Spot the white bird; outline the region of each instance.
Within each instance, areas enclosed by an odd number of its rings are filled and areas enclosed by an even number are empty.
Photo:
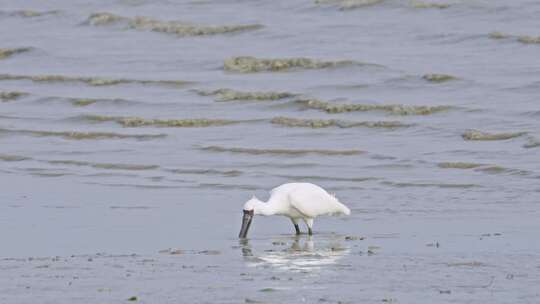
[[[335,196],[330,194],[322,188],[316,185],[309,183],[287,183],[272,189],[270,193],[271,195],[267,202],[262,202],[254,196],[246,202],[243,208],[243,218],[241,230],[239,234],[239,238],[246,238],[250,226],[254,215],[261,215],[265,216],[278,215],[289,217],[294,225],[297,234],[301,234],[298,224],[299,219],[302,219],[308,227],[308,234],[312,235],[313,222],[317,216],[333,214],[337,215],[341,214],[350,215],[350,209],[339,201]]]

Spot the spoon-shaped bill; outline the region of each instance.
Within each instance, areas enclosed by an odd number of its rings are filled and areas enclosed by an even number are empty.
[[[241,229],[239,234],[239,238],[246,238],[246,237],[252,221],[254,213],[253,210],[244,210],[243,212],[243,216]]]

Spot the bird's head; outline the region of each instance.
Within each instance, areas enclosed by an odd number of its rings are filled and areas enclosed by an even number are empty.
[[[252,221],[255,214],[256,205],[259,200],[253,196],[253,197],[244,204],[243,211],[243,216],[241,229],[239,234],[239,238],[246,238],[249,229]]]

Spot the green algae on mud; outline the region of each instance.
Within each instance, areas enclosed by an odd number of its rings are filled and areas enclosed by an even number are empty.
[[[10,101],[15,100],[21,97],[29,95],[28,93],[15,91],[10,91],[12,92],[0,92],[0,100],[3,101]]]
[[[0,154],[0,161],[13,162],[23,161],[26,160],[30,160],[31,158],[23,156],[16,155]]]
[[[374,5],[382,3],[384,0],[315,0],[316,5],[317,4],[328,5],[332,5],[336,6],[341,10],[347,10],[365,7]]]
[[[329,127],[350,128],[355,127],[378,128],[389,129],[404,128],[411,127],[411,124],[405,124],[400,122],[394,121],[376,121],[354,122],[331,119],[330,120],[316,119],[301,119],[285,117],[276,117],[271,120],[271,124],[276,124],[289,127],[323,128]]]
[[[243,121],[219,119],[206,119],[202,118],[198,119],[146,119],[138,117],[115,117],[111,116],[89,115],[85,115],[84,118],[91,121],[103,122],[112,121],[117,123],[125,127],[142,127],[146,126],[167,127],[177,127],[181,128],[183,127],[187,128],[192,127],[201,127],[222,126],[242,123]]]
[[[491,133],[475,130],[468,130],[461,135],[464,140],[475,141],[489,141],[502,140],[506,140],[522,136],[528,133],[527,132],[523,132],[501,133]]]
[[[311,154],[331,156],[336,155],[348,156],[353,155],[360,155],[366,152],[359,150],[340,150],[318,149],[262,149],[250,148],[232,147],[210,146],[199,147],[200,150],[212,152],[224,152],[240,154],[261,155],[269,154],[270,155],[288,155],[299,156]]]
[[[26,48],[0,48],[0,59],[4,59],[10,57],[14,55],[31,51],[32,48],[24,47]]]
[[[438,163],[438,167],[446,169],[465,169],[463,170],[472,169],[476,172],[480,172],[490,174],[504,174],[519,175],[523,176],[531,174],[530,172],[523,170],[501,167],[502,166],[483,164],[478,163],[456,162],[441,162],[443,163]]]
[[[458,80],[458,78],[454,76],[445,74],[426,74],[422,76],[422,80],[423,79],[430,82],[437,83],[441,83],[454,80]]]
[[[93,13],[87,20],[87,24],[96,26],[115,25],[120,25],[127,29],[133,29],[143,31],[150,31],[176,35],[177,37],[213,35],[236,33],[261,29],[263,26],[259,24],[233,25],[212,26],[204,25],[198,25],[175,21],[164,21],[142,16],[130,17],[126,17],[108,13]]]
[[[413,8],[424,9],[434,8],[437,9],[445,9],[450,7],[451,5],[447,3],[426,2],[422,1],[416,1],[414,0],[410,2],[410,4]]]
[[[183,86],[192,83],[188,81],[172,80],[148,80],[126,79],[113,79],[93,77],[64,76],[60,75],[39,75],[35,76],[29,75],[22,75],[0,74],[0,80],[29,80],[35,82],[81,82],[93,86],[108,86],[124,84],[158,85],[177,86]]]
[[[25,135],[39,137],[60,137],[65,139],[74,140],[92,140],[115,139],[128,139],[147,140],[154,139],[163,138],[167,136],[166,134],[124,134],[108,132],[91,132],[69,131],[46,131],[36,130],[14,129],[0,129],[0,134],[4,133],[16,135]]]
[[[119,170],[141,171],[142,170],[152,170],[160,168],[156,165],[146,165],[130,164],[108,163],[95,163],[83,161],[67,160],[50,160],[46,162],[52,164],[66,165],[83,166],[90,167],[98,169]]]
[[[514,39],[514,40],[523,44],[540,44],[540,36],[518,35],[509,34],[501,32],[492,32],[488,34],[488,37],[492,39],[500,40],[507,39]]]
[[[246,73],[269,72],[274,72],[285,71],[295,69],[319,69],[343,67],[347,66],[362,65],[364,64],[350,60],[332,61],[324,61],[313,59],[300,57],[290,58],[258,58],[250,56],[241,56],[237,57],[233,57],[225,60],[223,67],[225,71],[231,72]]]
[[[263,92],[254,92],[240,91],[224,88],[213,90],[198,90],[196,91],[199,95],[204,96],[216,96],[216,101],[222,102],[229,101],[245,101],[249,100],[264,101],[268,100],[270,101],[283,99],[293,97],[299,95],[294,93],[269,91]]]
[[[468,169],[477,168],[485,165],[483,164],[476,163],[458,162],[442,162],[438,164],[438,167],[448,169]]]
[[[449,110],[453,107],[447,106],[416,106],[410,105],[388,104],[337,104],[325,101],[314,99],[300,99],[295,101],[296,102],[308,108],[322,110],[328,113],[339,113],[359,111],[359,112],[374,111],[380,111],[387,112],[394,115],[428,115]]]
[[[0,11],[0,15],[5,15],[13,17],[19,17],[26,18],[39,17],[47,15],[56,15],[60,14],[60,10],[43,11],[23,10],[17,10],[13,11]]]

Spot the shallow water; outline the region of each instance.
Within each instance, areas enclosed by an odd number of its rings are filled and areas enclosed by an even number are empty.
[[[534,1],[395,1],[179,1],[161,0],[69,1],[5,0],[0,10],[2,41],[0,48],[0,303],[124,302],[135,295],[140,303],[277,303],[281,302],[378,303],[456,302],[535,303],[540,299],[540,243],[534,241],[540,228],[540,132],[538,36],[540,5]],[[248,242],[237,241],[242,204],[254,194],[265,200],[271,187],[290,181],[312,181],[332,191],[353,210],[348,218],[317,218],[314,237],[292,237],[293,227],[286,218],[255,218]],[[113,22],[88,22],[95,13],[118,18]]]

